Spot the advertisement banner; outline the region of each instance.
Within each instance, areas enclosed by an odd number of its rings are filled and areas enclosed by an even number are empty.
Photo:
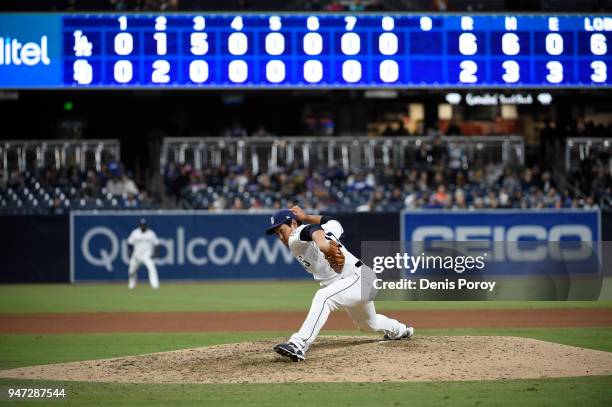
[[[491,299],[514,300],[594,300],[601,297],[603,280],[607,275],[601,254],[608,247],[607,242],[601,242],[600,212],[596,210],[555,210],[551,211],[525,210],[497,210],[493,211],[405,211],[401,218],[401,242],[372,242],[362,246],[363,260],[374,265],[374,270],[381,278],[406,291],[397,298],[436,300],[474,300]]]
[[[483,255],[492,266],[490,271],[501,274],[529,274],[539,270],[548,273],[558,268],[579,264],[586,266],[586,262],[596,261],[599,253],[599,244],[601,240],[600,215],[598,210],[590,211],[554,210],[545,212],[536,210],[494,210],[496,211],[404,212],[402,219],[402,239],[405,243],[404,249],[417,256],[424,251],[431,251],[438,243],[432,242],[458,242],[461,246],[461,250]],[[591,273],[597,268],[591,265],[582,268],[584,272]]]
[[[461,211],[404,211],[402,218],[402,240],[409,241],[444,240],[465,241],[476,240],[497,241],[539,240],[544,241],[577,240],[588,242],[600,241],[600,212],[596,210],[534,210],[522,209],[520,210]]]
[[[149,226],[159,237],[158,255],[154,260],[161,280],[224,279],[289,279],[308,278],[308,274],[301,269],[287,248],[275,236],[265,236],[264,231],[269,223],[269,214],[257,214],[231,213],[217,214],[173,211],[169,212],[73,212],[71,216],[71,281],[94,281],[127,280],[129,257],[127,239],[132,230],[138,227],[139,219],[145,218]],[[139,278],[146,278],[146,269],[140,267]]]

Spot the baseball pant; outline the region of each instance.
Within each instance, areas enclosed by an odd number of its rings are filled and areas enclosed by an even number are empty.
[[[151,257],[147,257],[137,258],[136,256],[132,256],[130,260],[129,267],[129,281],[128,285],[130,289],[135,288],[137,283],[137,271],[141,264],[145,265],[147,269],[148,273],[149,281],[152,288],[157,289],[159,288],[159,282],[157,270],[154,262]]]
[[[362,277],[360,272],[345,278],[341,279],[317,291],[308,314],[300,330],[291,336],[290,341],[306,352],[314,341],[327,320],[331,312],[339,308],[345,308],[348,314],[360,330],[384,332],[394,339],[406,333],[407,326],[398,321],[376,313],[374,302],[368,299],[362,291]]]

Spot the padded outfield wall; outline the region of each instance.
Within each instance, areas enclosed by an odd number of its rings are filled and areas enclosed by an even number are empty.
[[[130,231],[136,227],[139,219],[144,216],[162,240],[158,267],[161,280],[254,279],[302,279],[308,277],[291,258],[287,250],[272,237],[264,236],[263,231],[269,222],[270,213],[233,213],[213,214],[202,211],[153,211],[149,212],[75,212],[71,215],[32,216],[28,215],[0,215],[0,283],[91,281],[123,281],[127,279],[127,249],[125,241]],[[413,233],[415,224],[437,226],[457,232],[449,223],[454,223],[453,211],[412,211],[404,214],[394,213],[355,213],[334,215],[344,224],[345,234],[343,241],[350,250],[360,256],[361,241],[377,241],[402,240],[403,234]],[[556,224],[578,224],[589,230],[595,240],[612,241],[612,212],[562,210],[558,211],[477,211],[464,212],[470,226],[507,227],[527,223],[547,231]]]

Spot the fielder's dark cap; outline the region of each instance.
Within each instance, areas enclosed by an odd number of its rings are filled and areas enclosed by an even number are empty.
[[[266,234],[269,235],[274,234],[275,228],[292,220],[297,220],[297,218],[293,212],[287,209],[279,211],[272,216],[271,216],[270,220],[271,226],[266,230]]]

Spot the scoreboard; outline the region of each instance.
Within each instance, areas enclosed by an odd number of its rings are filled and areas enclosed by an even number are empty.
[[[611,88],[612,15],[545,15],[371,14],[311,14],[289,13],[259,14],[106,14],[9,13],[0,15],[0,88],[386,88],[477,88],[532,87]]]

